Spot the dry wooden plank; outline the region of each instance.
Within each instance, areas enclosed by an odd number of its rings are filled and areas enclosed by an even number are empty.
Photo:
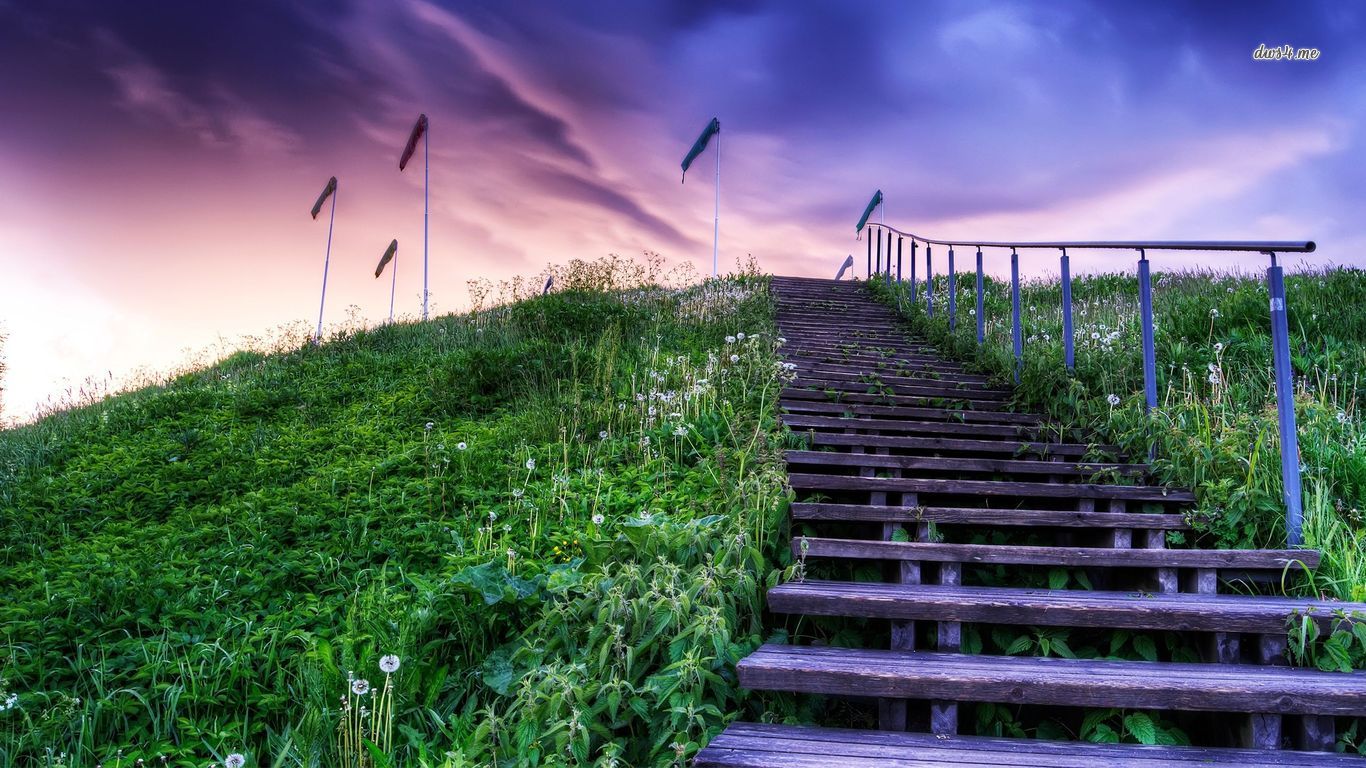
[[[802,537],[792,542],[794,554],[804,551],[807,558],[830,558],[892,560],[912,559],[920,561],[1115,568],[1221,568],[1253,570],[1313,569],[1319,564],[1319,553],[1314,550],[1275,550],[1117,549],[1098,547],[1059,547],[871,541]]]
[[[940,421],[912,421],[884,418],[853,418],[841,416],[830,416],[786,413],[781,416],[782,422],[791,428],[849,429],[885,433],[898,433],[961,435],[973,438],[1018,438],[1028,433],[1027,429],[1019,425],[1002,425]]]
[[[801,430],[794,430],[806,437],[814,445],[880,447],[917,450],[1007,454],[1012,455],[1028,454],[1042,456],[1054,455],[1066,457],[1079,457],[1094,453],[1110,453],[1115,446],[1049,442],[885,435],[844,434]]]
[[[931,522],[942,525],[956,524],[1021,527],[1102,528],[1124,528],[1170,530],[1182,530],[1190,528],[1183,515],[1174,514],[1134,513],[1113,514],[1070,510],[1006,509],[932,506],[876,506],[860,504],[798,502],[791,505],[790,512],[794,520],[839,522],[886,522],[891,520]]]
[[[793,489],[904,492],[914,492],[924,494],[1002,496],[1025,498],[1066,498],[1118,499],[1176,504],[1192,503],[1195,497],[1188,491],[1157,486],[1127,486],[1092,483],[1056,483],[992,480],[887,478],[807,473],[789,473],[788,482]]]
[[[1366,671],[1346,674],[1303,669],[1191,663],[1088,660],[963,655],[950,653],[824,648],[767,644],[737,664],[740,685],[751,690],[777,690],[830,695],[871,696],[1065,706],[1140,708],[1186,711],[1366,716]]]
[[[1366,611],[1366,606],[1298,598],[1182,593],[1166,594],[1132,591],[1051,590],[993,587],[921,585],[910,587],[895,584],[817,581],[809,580],[780,585],[768,591],[768,609],[777,613],[910,620],[935,620],[1016,625],[1060,626],[1175,631],[1266,633],[1280,637],[1283,649],[1289,619],[1298,612],[1315,616],[1324,629],[1334,621],[1333,614],[1337,609]]]
[[[1147,474],[1147,465],[1091,462],[1067,462],[1020,459],[918,457],[897,455],[837,453],[826,451],[790,450],[785,453],[787,464],[897,468],[902,470],[957,471],[962,472],[1092,476],[1107,472],[1130,476]]]

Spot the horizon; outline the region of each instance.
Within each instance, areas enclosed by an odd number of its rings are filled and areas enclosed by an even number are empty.
[[[766,273],[831,277],[846,254],[864,258],[852,226],[875,188],[885,191],[888,224],[938,237],[998,239],[1314,239],[1317,252],[1286,260],[1290,266],[1366,266],[1365,175],[1362,8],[1331,3],[1257,3],[1229,12],[1192,3],[1097,8],[1085,3],[788,4],[757,2],[586,6],[353,2],[336,14],[262,2],[210,9],[78,2],[37,10],[0,0],[0,93],[15,109],[0,128],[0,247],[8,258],[0,302],[6,367],[1,418],[24,420],[68,383],[177,368],[196,353],[294,322],[315,322],[327,225],[307,213],[329,175],[339,180],[325,320],[335,327],[355,305],[362,323],[386,318],[390,286],[372,270],[391,237],[400,240],[397,315],[421,313],[422,169],[397,170],[399,154],[418,113],[431,116],[431,278],[435,313],[461,309],[467,279],[503,280],[580,258],[651,251],[709,274],[713,193],[711,148],[681,185],[679,161],[708,119],[721,121],[720,263],[724,269],[751,254]],[[1133,257],[1078,251],[1074,272],[1132,270]],[[1322,50],[1313,61],[1259,61],[1255,51],[1285,45]],[[1030,278],[1057,272],[1056,257],[1030,254],[1021,263]],[[1191,266],[1226,270],[1240,257],[1202,254]],[[1005,257],[996,253],[987,269],[1002,275]],[[1178,255],[1153,259],[1169,272]]]

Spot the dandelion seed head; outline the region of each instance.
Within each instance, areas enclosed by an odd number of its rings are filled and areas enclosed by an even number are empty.
[[[1107,401],[1111,407],[1116,406],[1120,404],[1121,400],[1118,395],[1112,393],[1107,396]]]
[[[467,444],[463,441],[456,443],[457,450],[462,451],[466,450]]]
[[[602,525],[605,519],[601,513],[595,513],[591,518],[593,525]]]
[[[356,678],[351,683],[351,689],[352,693],[358,696],[362,696],[369,692],[370,688],[370,683],[365,678]]]
[[[242,768],[245,764],[246,761],[244,756],[239,753],[232,753],[227,756],[224,761],[224,768]]]
[[[527,470],[531,471],[535,469],[536,465],[534,458],[528,458],[525,464]]]
[[[734,354],[732,354],[729,359],[732,364],[737,363],[738,363],[739,359],[740,359],[738,355]]]
[[[382,672],[386,674],[392,674],[400,668],[401,664],[401,659],[396,655],[390,654],[382,657],[379,662],[379,667]]]
[[[429,421],[424,426],[424,431],[430,431],[435,427],[434,423]]]
[[[608,432],[605,430],[599,432],[599,438],[602,440],[606,440],[608,437]]]

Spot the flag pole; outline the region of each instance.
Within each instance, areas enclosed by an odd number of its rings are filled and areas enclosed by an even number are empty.
[[[429,166],[430,162],[429,145],[430,122],[428,119],[423,133],[424,173],[424,265],[423,320],[428,320],[428,302],[429,298],[428,277],[428,230],[429,208]]]
[[[720,137],[718,129],[716,136],[716,162],[715,187],[714,232],[713,263],[713,277],[717,277],[718,273],[718,253],[719,231],[719,193],[721,162]]]
[[[388,321],[391,325],[393,321],[394,302],[396,283],[397,261],[397,254],[396,252],[391,277],[391,299],[389,311],[389,319]]]
[[[332,204],[329,219],[329,231],[325,254],[325,260],[317,331],[315,337],[315,344],[319,342],[321,338],[327,281],[330,258],[330,246],[332,237],[337,195],[338,190],[334,189],[332,195]]]

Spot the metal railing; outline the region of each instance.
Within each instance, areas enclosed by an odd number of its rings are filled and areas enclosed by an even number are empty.
[[[1012,344],[1015,363],[1014,379],[1018,385],[1023,367],[1024,339],[1021,317],[1019,250],[1060,250],[1061,305],[1065,366],[1072,371],[1075,367],[1075,344],[1072,311],[1072,288],[1068,250],[1136,250],[1142,344],[1145,407],[1148,412],[1157,407],[1157,384],[1149,251],[1207,251],[1260,253],[1270,258],[1266,273],[1273,352],[1273,360],[1287,534],[1291,546],[1302,544],[1303,515],[1297,431],[1293,400],[1293,373],[1290,354],[1283,267],[1277,261],[1277,253],[1307,253],[1316,250],[1314,241],[1089,241],[1011,242],[935,239],[870,222],[868,226],[868,281],[879,275],[889,284],[902,282],[902,260],[905,240],[910,240],[910,301],[917,303],[916,254],[919,245],[925,245],[924,306],[927,316],[934,317],[932,246],[948,247],[947,265],[949,285],[948,311],[950,332],[957,328],[955,248],[976,248],[976,325],[978,345],[985,343],[983,248],[1010,249],[1011,279]],[[896,245],[895,279],[892,274],[893,237]],[[886,266],[882,258],[885,233]]]

